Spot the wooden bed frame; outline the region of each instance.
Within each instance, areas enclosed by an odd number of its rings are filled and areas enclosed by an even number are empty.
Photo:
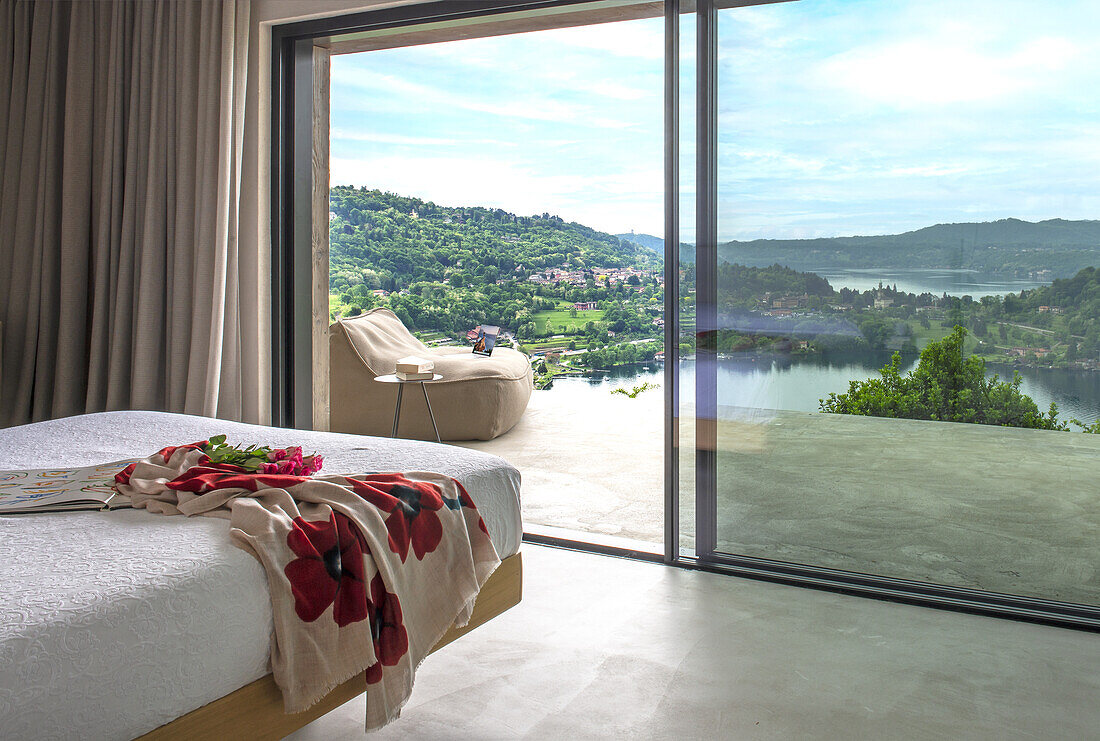
[[[191,741],[220,741],[237,738],[258,739],[280,739],[366,691],[365,672],[337,687],[317,704],[305,711],[293,714],[284,714],[282,695],[270,674],[140,737],[141,741],[163,741],[167,739],[187,739]],[[520,553],[505,559],[483,586],[479,594],[469,623],[462,628],[451,628],[435,646],[433,652],[519,603],[522,595],[522,562]]]

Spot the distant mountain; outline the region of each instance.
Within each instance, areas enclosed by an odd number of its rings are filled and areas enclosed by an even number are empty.
[[[988,273],[1024,275],[1041,270],[1051,270],[1054,277],[1069,277],[1083,268],[1100,262],[1100,220],[1071,221],[1060,219],[1032,222],[1015,219],[1004,219],[992,222],[940,224],[896,235],[838,237],[817,239],[732,241],[719,245],[719,260],[727,262],[761,266],[779,263],[801,271],[835,268],[962,268]]]
[[[627,234],[618,234],[617,237],[624,241],[630,242],[638,246],[652,251],[663,257],[664,251],[664,239],[646,234],[637,234],[629,233]],[[680,259],[683,263],[694,262],[695,258],[695,245],[681,242]]]
[[[641,234],[628,233],[615,235],[620,239],[650,250],[656,253],[663,255],[664,247],[664,242],[663,238],[658,237],[646,234]]]

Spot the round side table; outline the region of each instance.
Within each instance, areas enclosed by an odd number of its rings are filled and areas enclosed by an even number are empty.
[[[377,376],[374,380],[378,382],[397,384],[397,397],[391,438],[397,438],[404,386],[408,384],[419,384],[422,390],[434,431],[437,443],[441,443],[438,429],[426,390],[425,383],[440,380],[444,377],[440,374],[433,374],[432,379],[415,379],[409,380],[403,379],[394,374]]]

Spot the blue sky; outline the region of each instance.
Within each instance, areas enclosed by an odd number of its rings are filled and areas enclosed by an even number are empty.
[[[721,238],[800,237],[893,233],[941,222],[1022,218],[1100,218],[1100,3],[1092,1],[986,0],[803,0],[793,3],[720,12],[719,100],[720,230]],[[450,205],[494,206],[522,214],[549,212],[608,231],[662,233],[662,21],[655,19],[340,56],[333,59],[332,122],[332,182],[381,188]],[[684,237],[690,241],[693,103],[688,97],[683,120]],[[684,95],[691,95],[691,23],[684,23]]]

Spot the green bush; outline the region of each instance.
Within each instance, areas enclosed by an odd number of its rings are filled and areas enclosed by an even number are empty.
[[[1033,400],[1019,390],[1022,379],[1017,372],[1011,382],[1000,381],[998,376],[985,377],[985,360],[975,356],[964,358],[962,345],[967,331],[956,325],[952,332],[940,342],[930,342],[921,353],[917,368],[905,375],[900,372],[901,355],[895,352],[890,363],[880,371],[880,378],[851,382],[847,393],[831,395],[819,401],[821,412],[882,417],[946,421],[1053,430],[1068,430],[1067,423],[1057,420],[1057,406],[1052,403],[1047,415],[1042,414]]]

